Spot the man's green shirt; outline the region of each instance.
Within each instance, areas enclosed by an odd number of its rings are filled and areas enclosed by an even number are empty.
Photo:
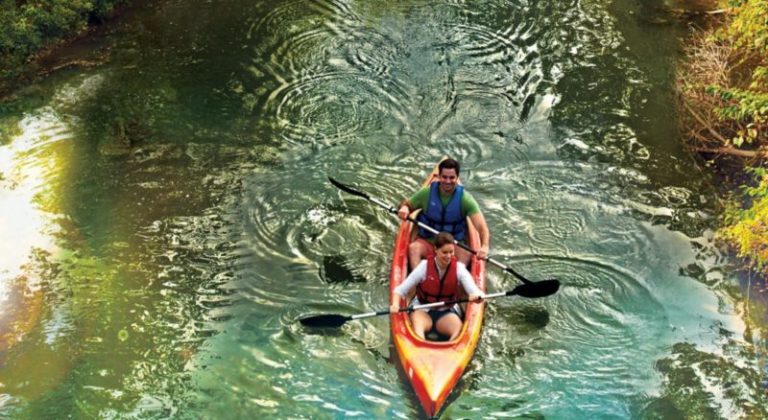
[[[479,205],[469,192],[464,189],[460,206],[460,210],[463,215],[470,217],[480,212]],[[421,189],[409,198],[409,202],[413,210],[417,209],[421,209],[426,212],[430,193],[430,187],[428,186]],[[447,205],[452,197],[452,195],[445,195],[441,192],[438,193],[444,206]]]

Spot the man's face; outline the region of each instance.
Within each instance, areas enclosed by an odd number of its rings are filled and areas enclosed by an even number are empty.
[[[458,181],[458,177],[454,168],[447,168],[441,170],[439,174],[440,184],[440,191],[445,194],[450,194],[454,192],[456,186]]]

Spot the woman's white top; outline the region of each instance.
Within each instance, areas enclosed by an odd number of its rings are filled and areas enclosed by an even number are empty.
[[[427,262],[435,263],[434,258],[429,260],[425,259],[421,261],[411,273],[407,277],[404,282],[397,286],[393,292],[404,298],[405,298],[412,289],[426,279],[427,269]],[[462,262],[457,262],[457,279],[468,295],[483,295],[482,291],[478,287],[473,277]],[[439,277],[442,278],[445,274],[446,269],[442,269],[436,264]],[[417,298],[414,298],[414,305],[419,304]]]

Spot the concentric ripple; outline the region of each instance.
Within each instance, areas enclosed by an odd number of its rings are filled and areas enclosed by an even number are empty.
[[[632,397],[639,390],[651,390],[656,379],[655,373],[649,369],[637,370],[637,366],[651,366],[663,349],[658,344],[667,340],[670,320],[665,311],[666,304],[652,291],[648,280],[622,268],[592,260],[540,256],[522,256],[505,261],[533,281],[556,278],[564,282],[555,299],[533,300],[518,299],[490,304],[483,340],[478,357],[486,368],[482,377],[483,387],[476,398],[495,396],[508,403],[497,405],[497,415],[516,416],[540,410],[555,414],[578,416],[595,412],[590,400],[600,401],[599,412],[609,417],[626,411],[621,400]],[[543,383],[547,386],[546,395],[530,392]]]

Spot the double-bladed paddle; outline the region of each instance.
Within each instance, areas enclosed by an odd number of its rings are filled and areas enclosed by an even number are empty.
[[[397,214],[397,209],[379,199],[345,185],[334,179],[329,176],[329,181],[335,186],[343,191],[363,198],[376,204],[391,213]],[[534,282],[526,278],[511,268],[490,257],[485,257],[484,259],[494,265],[511,274],[526,284],[529,285],[546,282],[555,289],[549,294],[555,293],[559,288],[560,282],[555,279],[546,280],[539,282]],[[409,215],[407,220],[428,231],[434,234],[438,234],[440,232],[430,226],[415,219]],[[465,244],[454,239],[454,244],[477,256],[477,252]]]
[[[517,295],[528,298],[534,298],[545,297],[555,293],[559,288],[559,283],[555,280],[545,280],[545,281],[525,283],[520,285],[509,291],[489,294],[485,295],[483,299],[490,299],[507,296]],[[348,315],[330,314],[311,316],[300,320],[301,324],[308,327],[319,328],[336,328],[341,326],[348,321],[390,314],[389,308],[378,311],[365,313],[354,315]],[[469,298],[464,298],[457,300],[417,305],[399,309],[399,312],[412,312],[415,310],[444,306],[448,306],[459,303],[469,302]]]

